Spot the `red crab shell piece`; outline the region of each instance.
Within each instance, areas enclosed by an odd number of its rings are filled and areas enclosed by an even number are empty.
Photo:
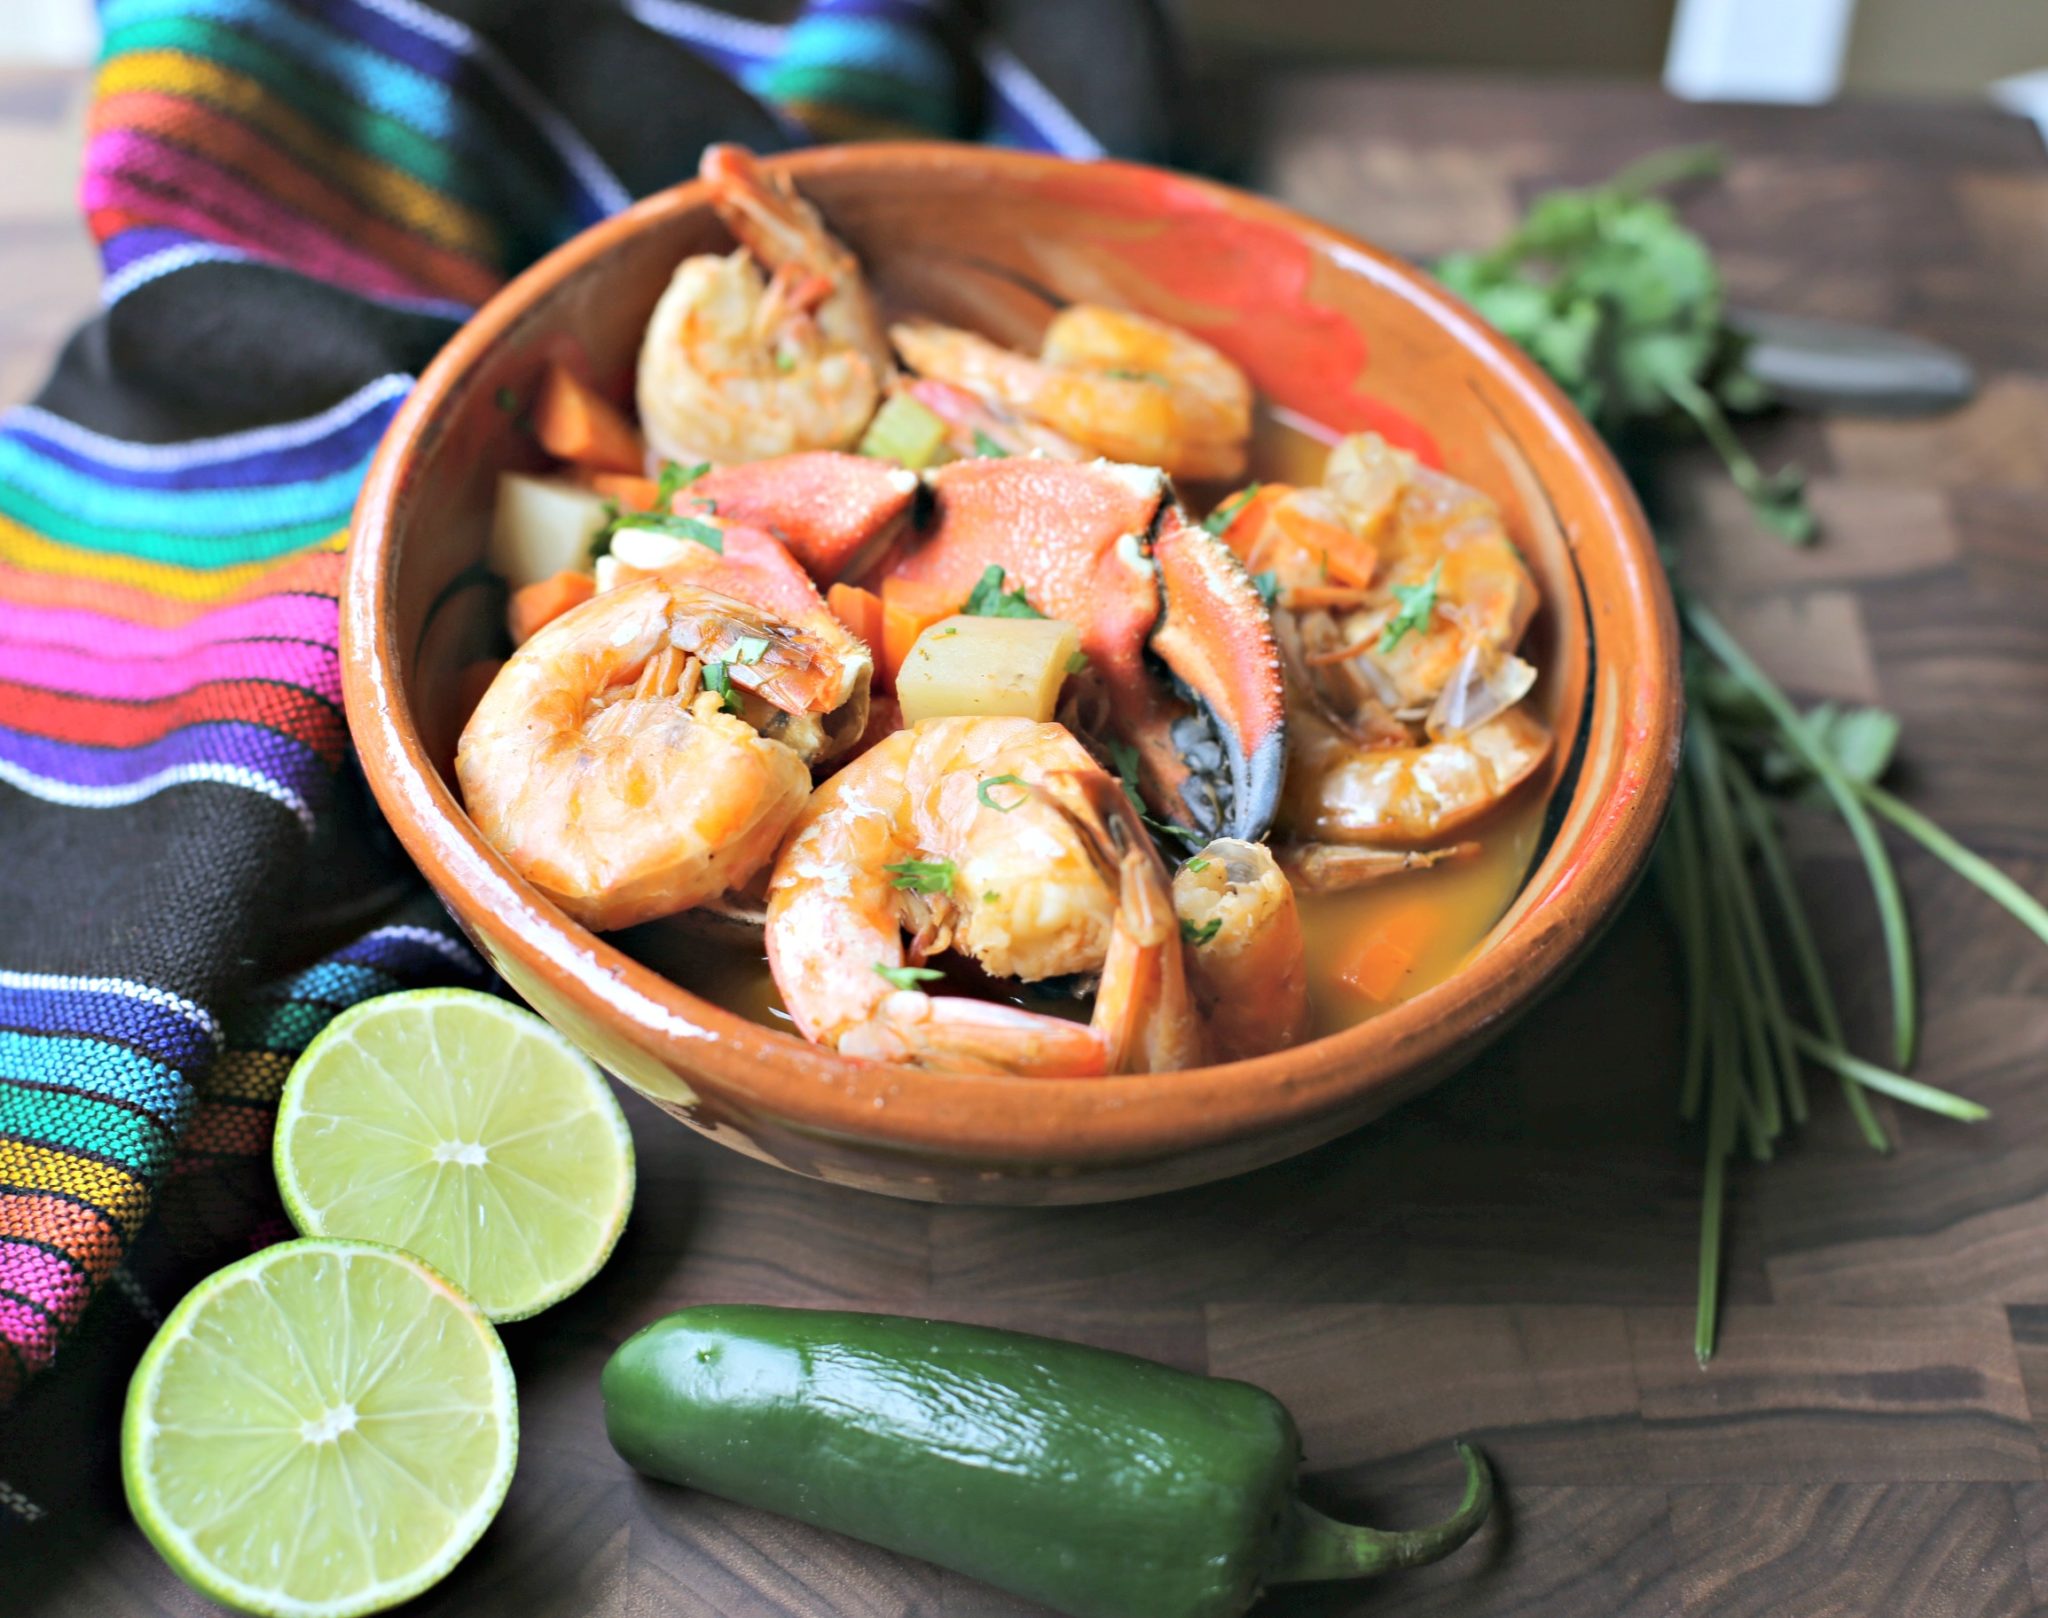
[[[1083,650],[1114,690],[1143,683],[1142,651],[1160,611],[1158,585],[1148,555],[1150,534],[1167,486],[1159,472],[1098,462],[1084,465],[1014,458],[987,458],[950,462],[927,474],[935,502],[931,522],[917,546],[890,562],[888,573],[966,599],[988,567],[997,565],[1039,612],[1077,625]]]
[[[913,507],[919,485],[917,475],[891,462],[839,452],[817,451],[716,468],[681,490],[674,508],[684,515],[699,514],[706,499],[720,520],[766,531],[779,538],[814,579],[827,586],[878,556]]]
[[[1162,472],[1112,463],[991,458],[950,463],[927,475],[934,499],[931,523],[918,543],[893,555],[885,571],[964,599],[992,564],[1041,612],[1073,623],[1108,696],[1115,739],[1137,750],[1141,788],[1156,814],[1207,835],[1261,836],[1277,811],[1283,773],[1283,712],[1280,663],[1265,605],[1227,547],[1183,518]],[[1147,666],[1146,649],[1155,651],[1206,711],[1199,714]]]

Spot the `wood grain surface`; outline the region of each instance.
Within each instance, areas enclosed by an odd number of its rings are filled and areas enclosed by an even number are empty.
[[[1722,1355],[1704,1374],[1691,1359],[1699,1143],[1673,1117],[1679,1014],[1672,943],[1649,902],[1634,903],[1577,977],[1465,1075],[1369,1131],[1248,1179],[1141,1203],[1066,1210],[924,1209],[802,1182],[704,1143],[628,1096],[643,1169],[638,1211],[613,1263],[580,1297],[505,1334],[521,1373],[523,1460],[501,1520],[421,1613],[1023,1618],[1031,1609],[930,1568],[628,1474],[602,1440],[595,1375],[609,1349],[639,1324],[682,1303],[737,1298],[928,1311],[1089,1340],[1263,1383],[1294,1407],[1307,1439],[1310,1496],[1324,1508],[1397,1525],[1443,1509],[1455,1484],[1452,1435],[1483,1443],[1506,1486],[1502,1510],[1472,1548],[1446,1564],[1365,1587],[1292,1590],[1263,1608],[1279,1618],[1348,1615],[2008,1618],[2048,1607],[2048,950],[1916,853],[1901,853],[1927,990],[1925,1077],[1988,1102],[1995,1117],[1976,1129],[1888,1109],[1896,1154],[1868,1154],[1824,1088],[1812,1124],[1773,1167],[1735,1172]],[[1955,343],[1984,369],[1981,398],[1943,421],[1784,421],[1754,430],[1760,449],[1805,460],[1829,531],[1819,549],[1794,555],[1756,532],[1700,455],[1660,459],[1648,491],[1692,578],[1724,607],[1761,659],[1805,693],[1886,702],[1907,720],[1899,789],[2040,893],[2048,883],[2048,165],[2030,128],[1983,112],[1871,107],[1792,112],[1680,107],[1643,90],[1346,75],[1292,77],[1215,99],[1217,133],[1242,176],[1300,206],[1416,255],[1489,240],[1540,185],[1593,179],[1672,141],[1725,140],[1736,163],[1690,210],[1723,255],[1734,295],[1757,306],[1875,321]],[[0,1614],[76,1618],[201,1612],[123,1518],[106,1448],[121,1359],[145,1327],[108,1327],[104,1370],[76,1363],[36,1414],[41,1443],[76,1448],[88,1487],[33,1529],[0,1539]],[[57,335],[52,317],[91,305],[73,226],[9,195],[0,217],[0,270],[34,295],[3,310],[0,378],[19,397]],[[1793,837],[1854,1036],[1872,1048],[1885,1019],[1876,929],[1850,848],[1820,827]],[[0,161],[44,202],[69,188],[64,83],[0,80]]]

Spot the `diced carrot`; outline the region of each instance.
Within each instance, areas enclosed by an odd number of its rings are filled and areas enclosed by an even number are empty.
[[[1302,501],[1288,500],[1273,507],[1273,519],[1280,533],[1300,548],[1321,556],[1327,577],[1337,585],[1365,586],[1370,583],[1377,564],[1376,548],[1353,533],[1349,528],[1317,513]]]
[[[481,659],[466,664],[458,672],[456,680],[456,699],[465,725],[505,664],[500,659]]]
[[[1257,486],[1233,511],[1221,537],[1240,558],[1250,565],[1267,524],[1280,501],[1293,492],[1293,486],[1280,483],[1266,483]],[[1243,495],[1242,491],[1219,503],[1218,510],[1228,508]]]
[[[1415,966],[1418,955],[1442,925],[1440,908],[1423,900],[1411,900],[1382,914],[1367,932],[1356,951],[1338,965],[1337,978],[1355,991],[1383,1004],[1393,1002]]]
[[[638,476],[644,466],[644,453],[639,433],[620,410],[560,362],[549,365],[533,411],[534,433],[544,449],[559,459],[579,465]]]
[[[882,682],[887,689],[894,690],[901,668],[926,625],[896,603],[886,601],[882,604],[883,618],[883,635],[880,656]]]
[[[935,584],[891,576],[882,581],[880,594],[885,603],[893,604],[916,620],[918,632],[929,625],[958,612],[965,598],[955,590]]]
[[[658,484],[656,480],[636,475],[604,471],[588,471],[581,478],[595,493],[618,502],[623,509],[638,512],[653,512],[658,504]]]
[[[508,628],[515,646],[522,644],[553,620],[592,598],[595,592],[595,581],[592,575],[583,571],[566,570],[515,590],[508,603],[507,615]]]
[[[874,648],[878,648],[882,637],[882,605],[880,597],[867,589],[835,582],[826,591],[827,606],[849,631]]]
[[[884,685],[893,690],[897,674],[919,636],[927,628],[959,611],[963,599],[950,588],[895,577],[884,578],[881,588],[883,622],[880,652]]]
[[[1285,605],[1295,610],[1304,611],[1316,608],[1344,608],[1362,605],[1369,597],[1369,591],[1355,586],[1315,585],[1297,585],[1285,590]]]
[[[847,629],[866,644],[876,659],[874,686],[879,693],[894,688],[885,653],[885,609],[881,598],[868,589],[837,583],[828,586],[826,597],[828,607]]]

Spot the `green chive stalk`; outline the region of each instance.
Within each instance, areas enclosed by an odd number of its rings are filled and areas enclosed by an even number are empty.
[[[1919,1034],[1910,918],[1877,819],[1887,821],[1995,900],[2048,943],[2048,907],[1910,806],[1845,768],[1816,729],[1702,602],[1680,597],[1694,660],[1686,677],[1691,702],[1676,798],[1657,857],[1660,892],[1675,921],[1685,969],[1687,1032],[1680,1091],[1681,1116],[1696,1119],[1704,1089],[1708,1116],[1694,1351],[1703,1367],[1715,1351],[1730,1157],[1740,1139],[1756,1161],[1767,1161],[1785,1130],[1807,1120],[1806,1063],[1833,1073],[1866,1143],[1881,1153],[1891,1145],[1868,1099],[1872,1092],[1965,1124],[1987,1119],[1986,1107],[1907,1075]],[[1759,785],[1746,760],[1773,752],[1800,765],[1856,844],[1880,921],[1891,991],[1893,1068],[1849,1051],[1834,991],[1784,849],[1775,802]],[[1792,975],[1783,972],[1764,916],[1774,914]],[[1787,989],[1796,982],[1813,1028],[1795,1018]],[[1716,674],[1747,702],[1743,713],[1730,713]]]

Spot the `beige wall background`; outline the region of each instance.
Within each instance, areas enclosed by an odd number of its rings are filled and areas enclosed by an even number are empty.
[[[1846,80],[1850,88],[1888,94],[1962,94],[1976,91],[1996,79],[2048,67],[2048,0],[1860,0],[1847,58]]]
[[[1167,0],[1204,50],[1276,56],[1403,63],[1423,67],[1510,69],[1655,77],[1661,72],[1676,0]],[[1845,88],[1852,92],[1922,96],[1973,95],[1995,80],[2048,66],[2048,0],[1858,0],[1846,65]]]

